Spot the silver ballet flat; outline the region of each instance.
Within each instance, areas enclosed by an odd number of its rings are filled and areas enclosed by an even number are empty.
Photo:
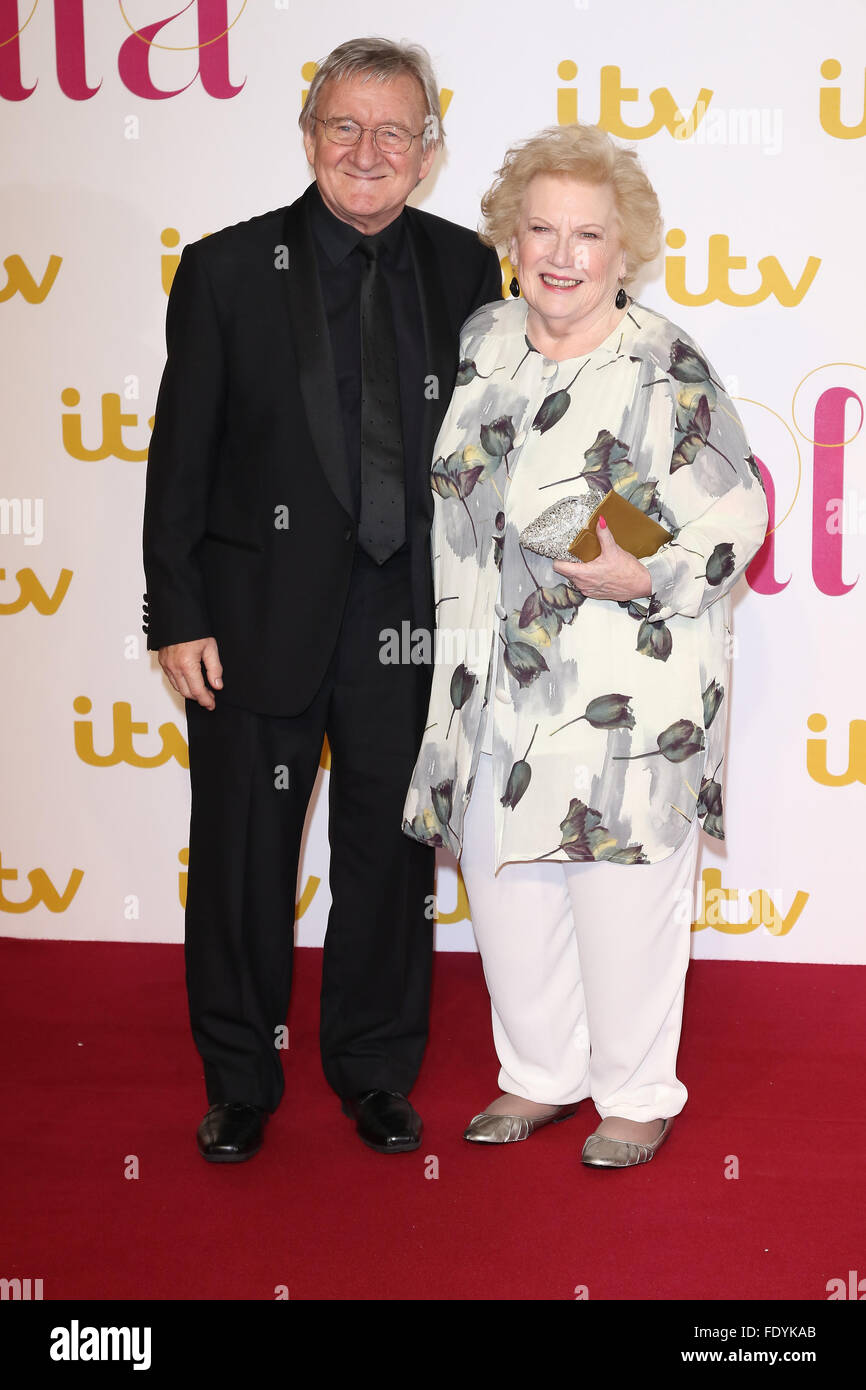
[[[610,1138],[594,1133],[586,1139],[581,1156],[582,1162],[588,1166],[607,1168],[623,1168],[649,1162],[668,1137],[673,1125],[673,1117],[665,1118],[663,1128],[657,1139],[648,1144],[643,1144]]]
[[[463,1135],[464,1139],[474,1142],[497,1144],[511,1143],[525,1140],[538,1129],[550,1123],[557,1124],[575,1115],[579,1102],[572,1105],[563,1106],[546,1118],[534,1119],[526,1117],[503,1114],[499,1115],[484,1112],[473,1117]]]

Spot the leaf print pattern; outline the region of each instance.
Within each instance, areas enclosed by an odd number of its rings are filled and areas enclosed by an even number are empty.
[[[486,376],[478,372],[475,361],[471,359],[461,359],[458,365],[456,376],[455,385],[460,386],[467,385],[477,378],[481,380],[487,380],[494,374],[489,372]],[[498,366],[494,371],[502,370]]]
[[[688,719],[680,719],[670,726],[657,736],[658,748],[647,752],[633,755],[615,757],[614,761],[626,761],[661,754],[671,762],[678,763],[686,760],[705,747],[704,731]]]
[[[700,425],[708,427],[711,415],[717,404],[717,393],[714,386],[708,380],[697,383],[684,383],[679,386],[676,395],[676,429],[682,435],[687,434],[700,413]]]
[[[713,678],[702,694],[702,698],[705,729],[709,729],[718,711],[724,696],[724,687]]]
[[[480,638],[481,663],[436,665],[425,734],[404,812],[404,831],[422,842],[460,853],[466,808],[481,750],[492,755],[497,866],[515,860],[601,861],[638,865],[662,860],[681,844],[690,818],[715,838],[723,838],[722,781],[713,770],[725,747],[728,594],[764,540],[767,510],[759,469],[718,375],[687,336],[654,312],[634,304],[610,341],[561,372],[569,385],[554,391],[548,362],[525,337],[526,301],[512,299],[490,307],[467,323],[460,342],[460,382],[437,440],[433,470],[435,586],[438,621],[444,636]],[[653,582],[650,596],[616,601],[588,599],[559,576],[548,557],[528,555],[519,544],[520,531],[549,504],[575,492],[575,483],[598,494],[614,489],[646,515],[657,516],[674,538],[644,562]],[[584,791],[575,785],[575,768],[590,776]]]
[[[585,713],[552,732],[550,737],[575,723],[585,720],[595,729],[633,729],[635,725],[634,714],[630,706],[631,696],[619,694],[610,694],[592,699],[586,707]]]
[[[440,825],[433,809],[428,807],[414,816],[411,820],[405,819],[402,827],[403,833],[421,843],[435,849],[446,848],[446,842],[443,838]]]
[[[447,459],[438,458],[434,463],[431,475],[431,484],[435,492],[442,498],[454,497],[462,500],[470,495],[478,481],[485,471],[485,462],[478,449],[472,445],[449,455]]]
[[[668,626],[663,620],[655,623],[645,619],[641,624],[638,631],[636,649],[641,654],[654,659],[666,662],[671,654],[673,643],[672,635]]]
[[[620,846],[613,835],[601,822],[601,814],[596,810],[575,797],[570,803],[567,814],[560,824],[562,836],[558,850],[564,851],[568,859],[574,862],[587,862],[603,860],[624,864],[647,863],[642,844]],[[539,861],[550,856],[555,850],[538,857]]]
[[[528,748],[523,758],[514,763],[509,774],[505,792],[500,799],[500,804],[512,809],[516,806],[528,788],[531,778],[531,769],[528,758],[538,730],[537,724]]]
[[[527,597],[520,610],[514,610],[505,621],[504,634],[499,635],[505,649],[504,658],[506,668],[518,683],[522,690],[550,668],[542,653],[542,649],[549,649],[561,631],[564,624],[570,623],[586,598],[564,582],[553,587],[537,586]]]
[[[676,394],[676,430],[670,468],[671,475],[683,467],[690,466],[702,448],[708,448],[721,455],[736,474],[736,466],[709,438],[713,411],[717,404],[717,390],[723,392],[725,388],[712,377],[709,366],[701,355],[679,338],[675,338],[670,348],[669,375],[680,384]],[[662,377],[645,385],[652,386],[665,382],[667,378]]]
[[[429,789],[432,804],[426,806],[410,819],[404,819],[402,829],[404,834],[433,849],[452,848],[454,841],[454,833],[450,825],[453,803],[454,778],[447,778]]]
[[[641,607],[640,603],[634,600],[623,600],[618,602],[618,606],[627,611],[630,616],[638,620],[644,619],[648,614],[649,608]],[[653,595],[651,599],[650,607],[655,600]]]
[[[677,337],[673,340],[670,350],[670,374],[675,380],[686,383],[709,382],[720,390],[724,391],[724,387],[712,378],[708,364],[698,352]]]
[[[708,396],[692,387],[687,387],[684,392],[679,392],[677,398],[678,403],[677,414],[678,428],[670,468],[671,473],[675,473],[679,468],[691,465],[702,448],[706,446],[711,424],[711,411]],[[685,412],[682,408],[684,395],[694,403]]]
[[[541,485],[539,490],[585,478],[601,492],[613,490],[620,492],[638,481],[638,475],[628,456],[628,445],[618,439],[608,429],[601,429],[592,445],[585,451],[584,458],[587,466],[578,474]]]
[[[431,479],[432,489],[443,498],[459,498],[461,502],[468,497],[484,471],[484,461],[478,457],[478,450],[469,445],[467,449],[460,449],[445,459],[437,459],[432,467]]]
[[[685,387],[680,390],[677,397],[678,402],[677,421],[683,420],[682,430],[678,429],[670,468],[671,474],[681,467],[691,465],[700,450],[706,447],[720,455],[736,474],[736,467],[728,457],[712,443],[709,437],[712,424],[712,408],[708,392],[691,387]],[[688,410],[682,411],[684,399],[693,402]],[[715,403],[715,391],[709,387]]]
[[[505,458],[514,446],[515,429],[512,419],[508,416],[503,416],[488,425],[481,425],[480,430],[481,445],[485,452],[491,455]]]
[[[652,595],[638,631],[636,649],[641,654],[663,662],[667,661],[673,649],[673,636],[667,623],[662,620],[651,621],[659,612],[661,606],[657,598]],[[632,616],[640,616],[634,612]]]
[[[696,577],[700,578],[705,577],[710,585],[717,586],[734,572],[735,564],[732,543],[724,542],[716,545],[707,563],[705,574]]]
[[[456,498],[461,502],[471,526],[474,540],[477,547],[477,535],[474,522],[466,504],[466,499],[472,492],[479,480],[485,472],[486,464],[477,448],[470,446],[449,455],[447,459],[438,458],[434,463],[431,475],[431,484],[435,492],[442,498]]]
[[[450,735],[451,723],[455,713],[463,707],[469,699],[477,683],[477,677],[461,663],[455,669],[451,677],[449,691],[452,706],[452,710],[445,739]]]
[[[607,429],[599,430],[595,443],[585,453],[586,466],[581,475],[602,486],[605,491],[615,490],[620,492],[638,481],[638,475],[633,465],[628,458],[629,446],[617,438]]]
[[[446,779],[436,786],[430,788],[434,813],[441,824],[447,827],[450,822],[453,796],[453,779]]]
[[[706,833],[721,840],[725,839],[723,824],[722,788],[720,783],[716,781],[714,773],[713,777],[703,777],[696,809],[696,813],[701,822]]]
[[[522,688],[532,683],[541,673],[549,670],[549,666],[537,648],[524,641],[507,641],[499,635],[505,648],[504,659],[506,668]]]
[[[746,456],[745,461],[750,471],[757,481],[764,492],[765,490],[764,480],[757,462],[751,452]]]
[[[530,593],[519,613],[518,626],[522,629],[528,628],[532,622],[549,623],[548,630],[551,638],[558,635],[564,623],[570,623],[587,597],[564,582],[552,588],[540,586]]]
[[[532,423],[532,428],[543,434],[549,430],[561,420],[571,404],[570,390],[588,363],[588,359],[581,366],[567,387],[561,388],[546,396],[539,409]]]
[[[526,347],[526,351],[521,359],[515,368],[511,379],[513,380],[529,355],[538,351],[536,350],[526,335],[524,333],[524,340]]]
[[[659,503],[657,493],[657,479],[648,479],[647,481],[634,487],[627,497],[628,501],[646,515],[659,511]]]
[[[570,624],[586,597],[563,582],[550,587],[539,585],[521,549],[522,561],[535,588],[527,596],[519,610],[514,610],[506,620],[503,640],[506,647],[505,659],[507,668],[512,671],[512,662],[515,658],[514,647],[529,644],[539,650],[548,648],[559,635],[564,624]],[[535,671],[535,676],[548,669],[545,663]],[[522,685],[529,683],[524,672],[524,678],[516,677]],[[518,652],[516,664],[521,665]]]
[[[656,617],[662,606],[656,596],[652,595],[646,608],[633,600],[619,601],[618,606],[626,610],[630,616],[640,621],[637,639],[636,649],[640,654],[666,662],[673,649],[673,636],[667,623]]]
[[[514,445],[515,431],[512,419],[508,416],[503,416],[488,425],[481,425],[480,430],[480,438],[482,447],[486,453],[496,458],[500,458],[505,462],[506,475],[508,471],[508,455]]]

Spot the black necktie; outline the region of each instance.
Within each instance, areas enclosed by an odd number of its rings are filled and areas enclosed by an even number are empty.
[[[405,489],[397,353],[388,288],[378,259],[381,249],[372,238],[362,237],[357,246],[367,259],[360,291],[362,385],[361,416],[361,509],[358,534],[359,545],[380,565],[405,542]]]

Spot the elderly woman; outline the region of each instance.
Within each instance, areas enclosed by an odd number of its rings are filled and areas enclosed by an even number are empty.
[[[682,329],[630,298],[623,287],[658,251],[661,225],[657,198],[634,153],[620,148],[598,127],[575,125],[547,130],[510,151],[482,205],[487,243],[507,248],[515,271],[511,301],[484,306],[463,327],[457,385],[437,442],[433,472],[437,659],[427,724],[405,809],[405,833],[459,855],[489,993],[502,1094],[470,1122],[465,1138],[493,1144],[525,1139],[543,1124],[568,1118],[590,1096],[602,1121],[583,1147],[584,1164],[620,1168],[651,1160],[688,1097],[676,1074],[699,831],[722,840],[731,590],[765,538],[767,507],[760,474],[731,401],[703,353]],[[585,562],[548,558],[569,499],[593,503],[611,490],[666,530],[670,538],[641,560],[618,544],[613,525],[597,524],[598,557]]]

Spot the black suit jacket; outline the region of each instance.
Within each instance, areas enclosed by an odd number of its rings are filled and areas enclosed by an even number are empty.
[[[307,708],[319,687],[336,642],[351,574],[356,535],[333,358],[309,222],[310,189],[293,204],[217,232],[185,248],[172,285],[166,320],[167,357],[149,452],[144,522],[145,622],[149,649],[209,636],[216,637],[224,670],[222,699],[263,714],[294,715]],[[499,260],[471,231],[408,206],[404,212],[417,275],[429,374],[439,390],[417,404],[423,414],[421,459],[407,467],[406,490],[414,624],[432,629],[433,606],[429,535],[433,509],[429,478],[433,446],[454,386],[460,326],[474,309],[501,296]]]

